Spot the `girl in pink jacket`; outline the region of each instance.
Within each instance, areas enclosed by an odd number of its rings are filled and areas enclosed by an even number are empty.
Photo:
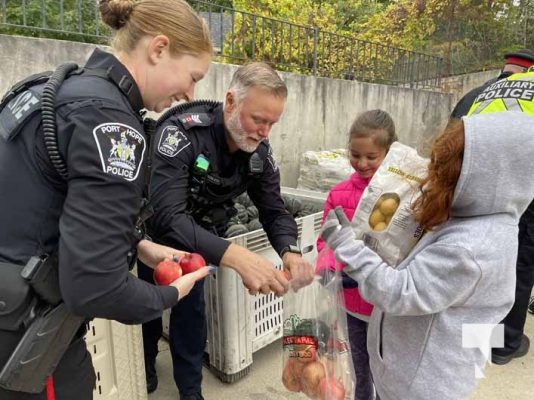
[[[361,197],[369,182],[383,160],[392,143],[397,140],[394,123],[389,114],[382,110],[377,109],[363,112],[357,116],[350,127],[348,152],[351,165],[355,172],[351,175],[349,179],[338,184],[332,188],[326,201],[323,216],[323,222],[330,210],[338,206],[342,207],[348,219],[352,219]],[[373,383],[369,365],[369,356],[367,350],[367,330],[368,322],[373,306],[367,302],[360,296],[357,286],[358,284],[347,275],[343,274],[344,301],[347,312],[347,323],[353,363],[357,379],[356,386],[355,400],[372,400],[374,396]],[[342,268],[341,265],[335,267],[336,262],[331,252],[328,264],[333,268]],[[320,237],[317,242],[317,248],[320,253],[326,245]]]

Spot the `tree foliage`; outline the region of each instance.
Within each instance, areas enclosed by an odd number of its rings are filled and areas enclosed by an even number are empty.
[[[261,0],[217,0],[207,1],[187,0],[197,11],[218,14],[225,18],[225,25],[218,34],[220,38],[226,38],[222,54],[233,62],[250,59],[263,59],[274,64],[279,68],[299,72],[316,72],[322,76],[347,77],[377,81],[395,80],[394,75],[414,73],[413,50],[444,58],[445,74],[453,74],[488,68],[496,68],[502,65],[502,56],[505,52],[520,48],[534,48],[534,0]],[[99,43],[106,41],[109,32],[100,19],[96,0],[3,0],[0,4],[0,33],[29,35]]]
[[[256,0],[252,1],[234,0],[235,9],[315,27],[322,32],[331,32],[360,39],[365,48],[355,54],[347,50],[348,42],[330,34],[316,38],[318,52],[326,51],[331,65],[338,64],[340,59],[351,58],[344,64],[370,69],[372,63],[382,67],[396,63],[381,46],[392,46],[400,49],[420,51],[443,57],[445,73],[449,74],[496,67],[502,65],[502,55],[507,51],[523,47],[534,47],[534,0],[385,0],[381,1],[363,0],[349,2],[342,0],[298,0],[292,1]],[[251,31],[243,30],[241,41],[251,40]],[[328,70],[330,65],[316,65],[320,69]],[[308,32],[308,45],[312,47],[311,36]],[[299,49],[293,48],[286,51],[295,53]],[[368,54],[374,54],[371,61]]]
[[[108,29],[101,21],[96,1],[72,0],[55,1],[29,0],[22,2],[18,0],[5,0],[4,15],[0,15],[0,19],[7,23],[0,26],[0,33],[7,34],[17,34],[87,42],[103,42],[109,33]]]

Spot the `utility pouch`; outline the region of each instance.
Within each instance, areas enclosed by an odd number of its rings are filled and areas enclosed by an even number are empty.
[[[32,256],[21,272],[21,277],[27,281],[40,298],[50,305],[57,305],[61,300],[61,296],[59,286],[58,265],[57,252],[50,256]]]
[[[21,277],[21,272],[24,266],[4,262],[0,262],[0,330],[13,331],[17,331],[23,328],[25,324],[31,317],[32,311],[37,301],[27,281]]]
[[[43,391],[48,377],[52,374],[72,340],[84,322],[84,317],[72,314],[61,300],[61,295],[59,290],[57,253],[50,256],[31,257],[25,267],[9,264],[2,264],[2,268],[6,268],[11,273],[2,273],[3,282],[8,282],[4,277],[9,276],[8,280],[18,287],[10,288],[10,283],[6,289],[0,284],[1,291],[0,298],[5,297],[3,293],[10,293],[11,309],[17,310],[8,320],[11,325],[5,324],[12,329],[24,328],[24,334],[6,363],[0,369],[0,387],[10,390],[28,393],[39,393]]]

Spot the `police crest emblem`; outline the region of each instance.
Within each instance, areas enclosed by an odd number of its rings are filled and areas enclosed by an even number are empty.
[[[188,138],[175,126],[169,125],[163,129],[159,141],[158,148],[158,152],[165,156],[170,157],[174,157],[182,150],[191,144]]]
[[[119,123],[105,123],[94,128],[93,133],[99,152],[103,171],[109,174],[120,176],[129,181],[132,181],[136,179],[143,161],[146,145],[145,137],[133,128],[127,125]]]

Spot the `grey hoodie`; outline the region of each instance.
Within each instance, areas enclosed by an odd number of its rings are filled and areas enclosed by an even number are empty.
[[[478,348],[462,348],[462,324],[497,324],[504,318],[514,302],[516,256],[519,217],[534,197],[534,164],[531,160],[534,153],[534,118],[517,111],[463,117],[466,138],[463,165],[454,196],[451,218],[435,230],[425,234],[406,259],[395,269],[388,266],[371,250],[356,240],[346,241],[335,250],[336,257],[346,265],[345,271],[359,283],[360,292],[365,299],[375,305],[368,330],[368,348],[373,376],[380,400],[458,400],[466,398],[476,387],[475,365],[482,370],[486,360]]]

